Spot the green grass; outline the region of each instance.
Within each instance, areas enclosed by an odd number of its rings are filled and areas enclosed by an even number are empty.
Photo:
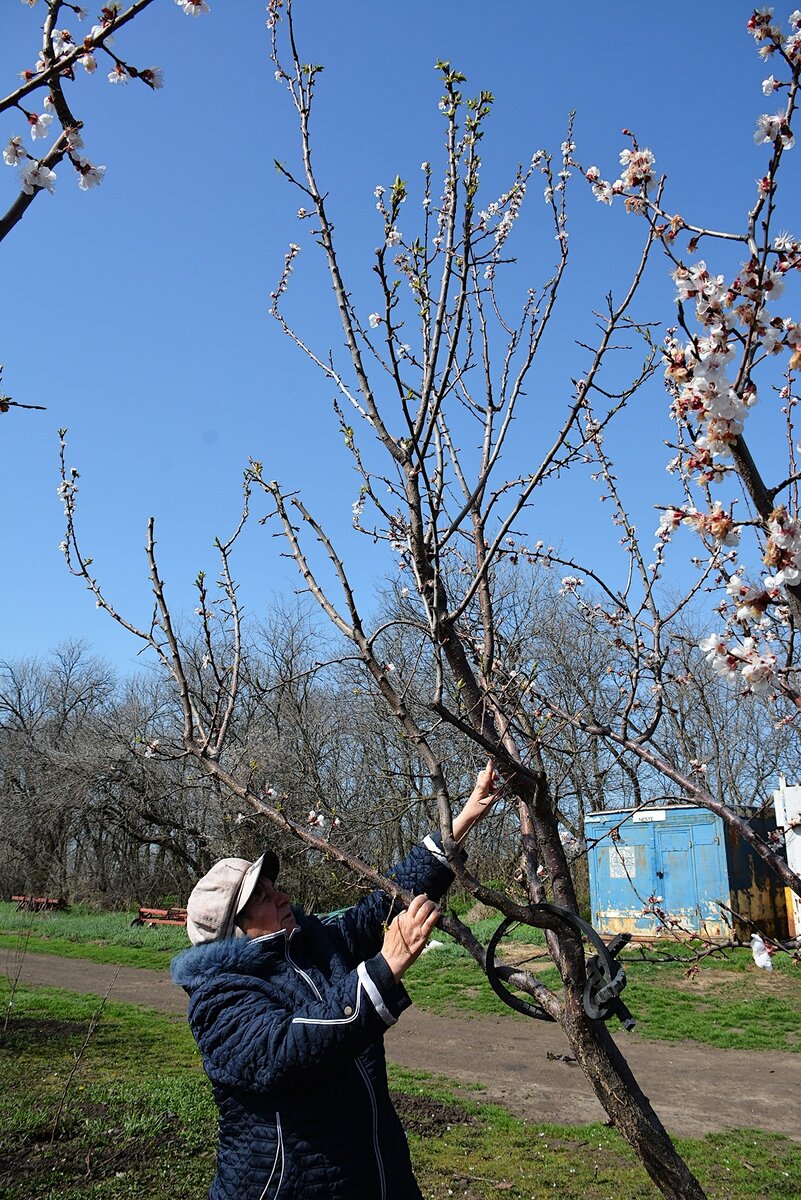
[[[56,1110],[98,999],[47,988],[23,988],[17,992],[14,1023],[0,1043],[0,1194],[6,1200],[197,1200],[205,1194],[214,1170],[216,1112],[185,1020],[117,1003],[107,1004],[72,1082],[55,1139],[50,1145]],[[480,1200],[506,1195],[515,1200],[537,1200],[557,1196],[562,1200],[649,1200],[659,1195],[620,1136],[604,1126],[561,1127],[525,1124],[500,1108],[463,1097],[458,1086],[443,1078],[393,1067],[389,1080],[408,1131],[412,1158],[425,1200],[445,1200],[452,1196]],[[801,1147],[782,1138],[742,1130],[678,1144],[713,1200],[788,1200],[801,1194]]]
[[[19,952],[26,946],[31,953],[86,959],[93,962],[167,970],[172,956],[189,945],[185,929],[174,926],[131,926],[137,912],[99,914],[77,907],[64,912],[36,913],[17,912],[13,903],[0,903],[0,950]]]
[[[57,937],[31,938],[27,941],[27,952],[34,954],[45,954],[60,957],[80,959],[103,964],[110,964],[168,971],[171,958],[180,949],[186,948],[188,944],[185,939],[180,947],[162,946],[122,946],[111,944],[84,943]],[[25,952],[25,942],[17,935],[0,935],[0,951],[8,951],[13,955]]]
[[[801,1050],[801,968],[786,955],[776,955],[772,974],[757,970],[747,948],[706,959],[694,979],[686,978],[694,947],[668,943],[663,948],[686,955],[687,962],[658,964],[642,960],[638,951],[625,952],[628,983],[623,997],[637,1020],[637,1035],[650,1039],[696,1041],[723,1048]],[[19,952],[27,940],[28,951],[125,965],[167,970],[172,955],[189,944],[184,930],[176,927],[131,927],[131,913],[98,915],[78,910],[65,913],[34,914],[16,913],[12,904],[0,904],[0,949]],[[494,1015],[523,1021],[496,997],[480,969],[460,946],[443,934],[436,933],[445,946],[422,956],[405,978],[408,990],[419,1007],[445,1015]],[[546,955],[542,933],[517,926],[504,943],[519,952],[521,946],[531,946],[531,956]],[[558,975],[548,956],[529,964],[550,987],[559,987]],[[477,936],[485,945],[499,922],[494,917],[472,925]]]

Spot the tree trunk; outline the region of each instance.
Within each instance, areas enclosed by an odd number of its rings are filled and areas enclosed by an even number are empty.
[[[584,1011],[580,996],[568,988],[562,1025],[574,1054],[611,1121],[632,1147],[655,1185],[668,1200],[706,1200],[704,1191],[674,1147],[668,1134],[637,1082],[604,1022],[590,1019]]]

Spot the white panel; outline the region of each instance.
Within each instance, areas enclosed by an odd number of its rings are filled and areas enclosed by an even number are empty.
[[[635,847],[613,844],[609,851],[610,878],[634,878],[636,873],[635,856]]]

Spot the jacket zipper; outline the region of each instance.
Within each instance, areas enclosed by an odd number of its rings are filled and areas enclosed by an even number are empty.
[[[370,1099],[373,1115],[373,1137],[374,1149],[379,1176],[380,1186],[380,1200],[386,1200],[386,1183],[378,1136],[378,1111],[375,1094],[370,1078],[365,1068],[357,1059],[356,1065],[365,1083]]]
[[[285,944],[285,952],[287,960],[292,967],[309,985],[318,1000],[322,1001],[323,997],[309,975],[305,972],[295,963],[290,954],[288,940]]]
[[[276,1126],[277,1142],[276,1155],[270,1175],[264,1188],[258,1200],[264,1200],[273,1180],[277,1168],[280,1160],[281,1168],[277,1186],[272,1200],[277,1200],[281,1188],[285,1166],[285,1158],[280,1113],[276,1111]]]

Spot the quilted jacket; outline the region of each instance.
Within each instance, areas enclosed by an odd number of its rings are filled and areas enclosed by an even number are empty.
[[[337,918],[320,920],[294,909],[299,928],[252,939],[231,939],[193,947],[176,956],[171,965],[173,979],[189,993],[189,1019],[219,1109],[219,1142],[216,1175],[208,1195],[214,1200],[423,1200],[412,1173],[404,1132],[390,1102],[382,1036],[411,1002],[403,986],[396,983],[380,951],[384,921],[391,918],[391,899],[376,891]],[[390,873],[408,891],[439,900],[453,878],[436,838],[428,837]]]

